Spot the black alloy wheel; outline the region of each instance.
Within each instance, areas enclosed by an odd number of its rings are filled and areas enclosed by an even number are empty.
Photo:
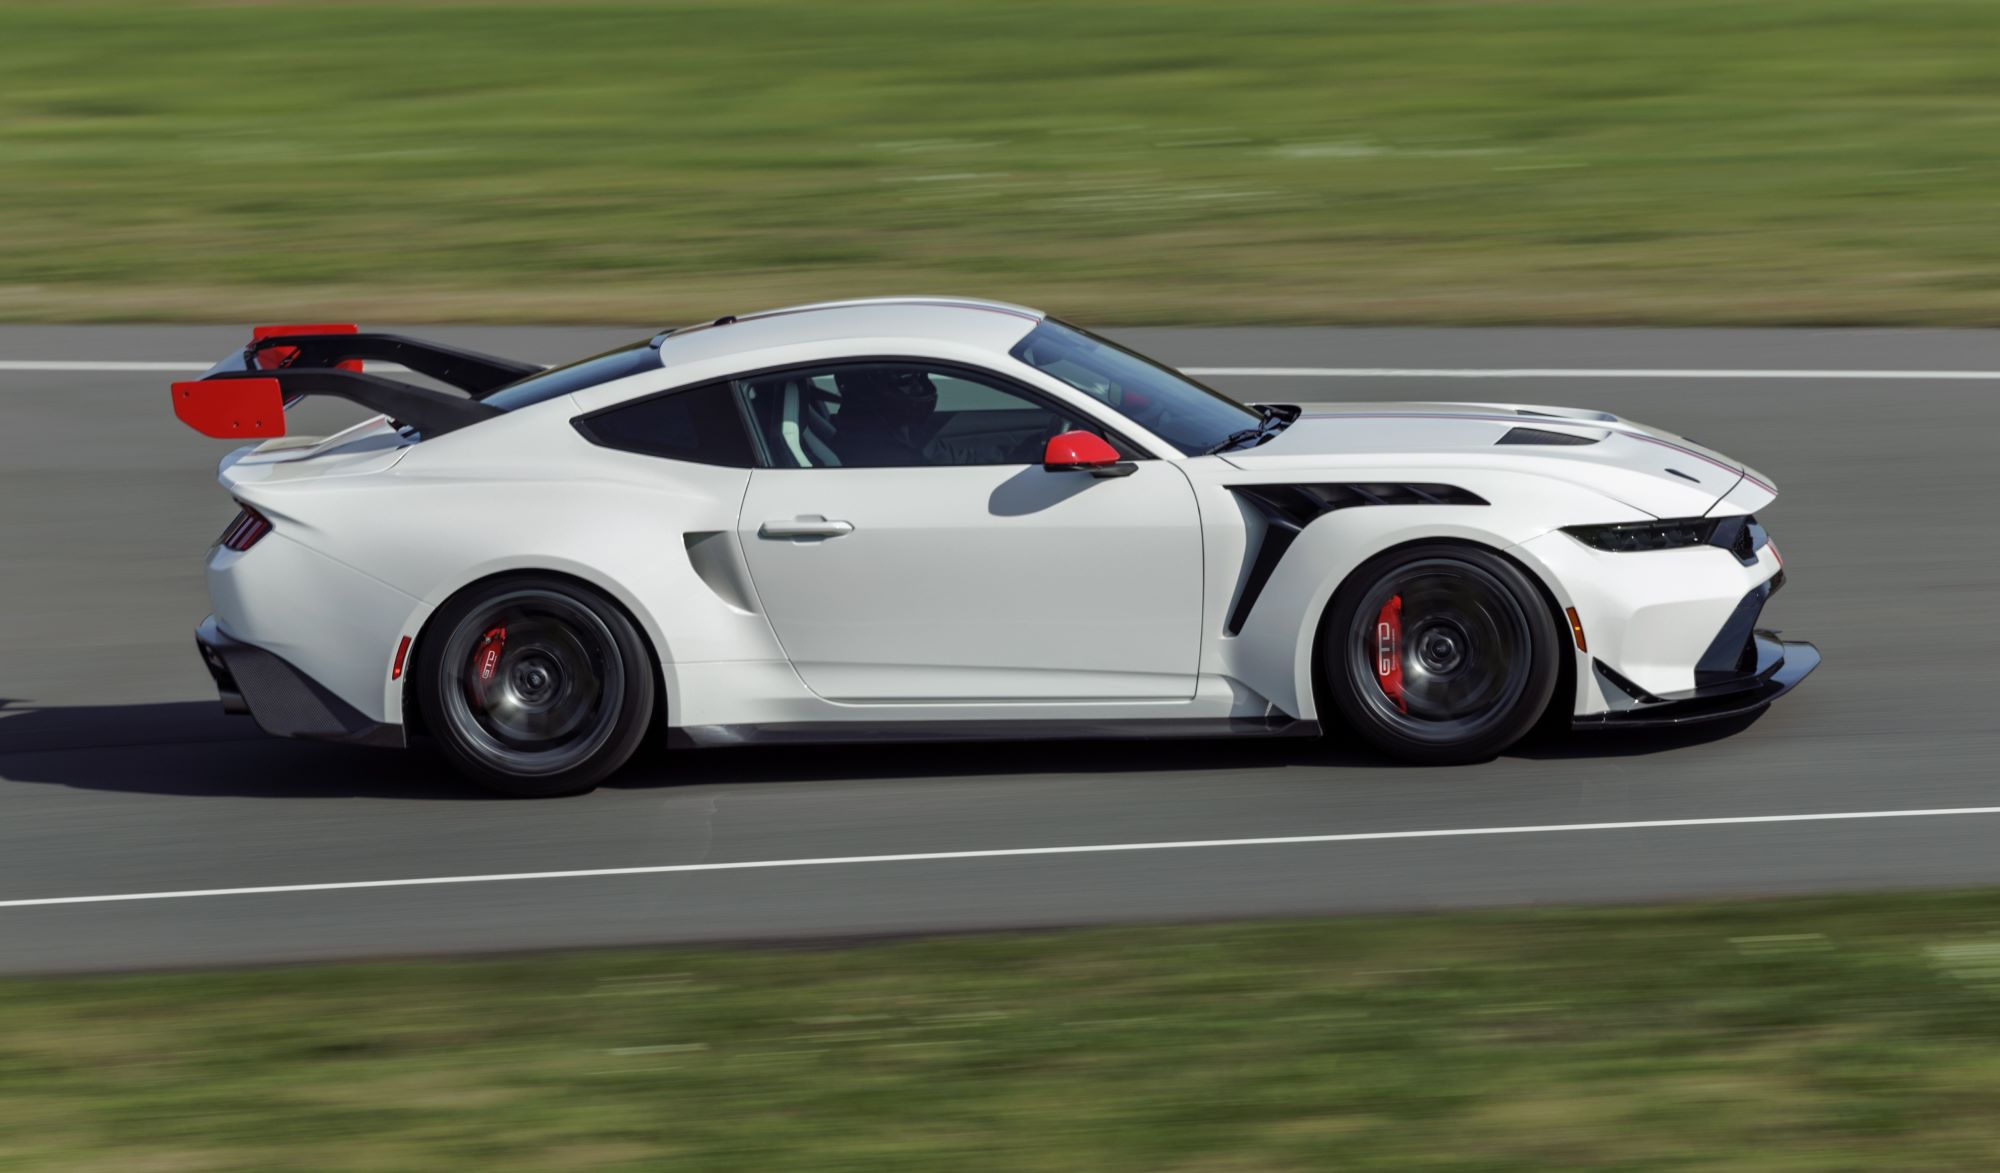
[[[1337,592],[1324,621],[1319,644],[1323,682],[1339,713],[1357,733],[1392,756],[1416,763],[1449,764],[1487,760],[1513,744],[1532,729],[1549,706],[1560,674],[1562,643],[1548,604],[1522,569],[1496,552],[1470,545],[1442,543],[1392,551],[1360,567]]]
[[[626,614],[603,595],[578,583],[553,577],[525,576],[488,583],[448,603],[430,623],[421,653],[418,685],[427,725],[454,766],[490,790],[516,797],[548,797],[589,791],[627,761],[644,737],[654,701],[654,679],[642,638]]]

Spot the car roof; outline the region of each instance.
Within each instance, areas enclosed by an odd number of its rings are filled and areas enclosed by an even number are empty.
[[[674,366],[795,345],[833,340],[918,339],[1006,351],[1046,316],[1039,310],[1003,302],[958,297],[883,297],[807,304],[729,316],[660,333],[654,340],[664,365]]]

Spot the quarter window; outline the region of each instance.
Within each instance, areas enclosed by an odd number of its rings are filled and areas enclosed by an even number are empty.
[[[601,446],[669,459],[732,467],[752,467],[757,463],[729,382],[698,386],[651,397],[576,420],[575,425],[586,438]]]

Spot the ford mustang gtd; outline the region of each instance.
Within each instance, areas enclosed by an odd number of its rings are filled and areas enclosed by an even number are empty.
[[[494,790],[529,797],[587,791],[625,763],[653,727],[672,744],[1318,733],[1323,723],[1411,762],[1464,763],[1497,755],[1555,709],[1580,726],[1642,726],[1748,714],[1795,686],[1820,660],[1815,648],[1758,629],[1760,609],[1785,580],[1779,553],[1753,515],[1777,495],[1760,473],[1679,437],[1600,412],[1484,404],[1242,405],[1091,333],[1017,305],[910,298],[828,303],[715,319],[553,369],[351,326],[266,327],[200,379],[173,385],[175,414],[206,436],[263,440],[224,456],[218,478],[241,509],[207,556],[212,609],[197,642],[227,706],[273,734],[392,745],[426,733],[458,769]],[[326,438],[284,435],[284,408],[313,395],[345,398],[378,415]]]

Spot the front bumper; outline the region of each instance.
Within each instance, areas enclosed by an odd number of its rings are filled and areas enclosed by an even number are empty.
[[[1750,551],[1706,546],[1639,552],[1601,552],[1559,530],[1517,546],[1513,551],[1554,585],[1561,606],[1576,609],[1588,643],[1574,649],[1575,681],[1573,723],[1580,728],[1616,728],[1719,719],[1756,710],[1795,686],[1820,661],[1817,648],[1784,641],[1763,628],[1763,610],[1786,576],[1774,548],[1768,541]]]
[[[283,659],[266,650],[234,639],[223,632],[212,614],[197,627],[197,645],[220,694],[225,713],[250,714],[265,732],[278,736],[400,748],[405,744],[404,727],[373,721]]]

